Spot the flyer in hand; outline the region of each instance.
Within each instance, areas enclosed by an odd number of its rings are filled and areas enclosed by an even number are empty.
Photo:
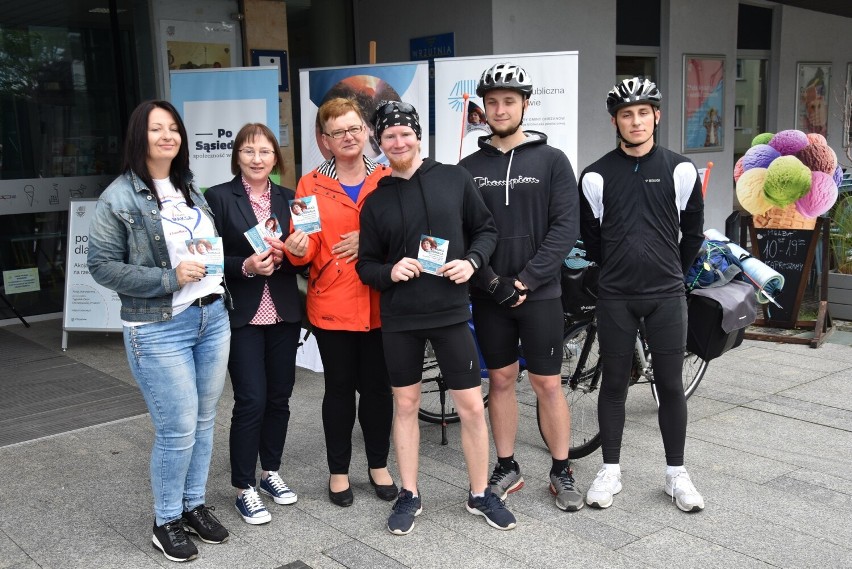
[[[204,237],[202,238],[195,238],[185,241],[187,249],[191,256],[191,259],[204,263],[208,275],[220,275],[224,274],[224,257],[222,241],[220,237]]]
[[[296,229],[301,230],[307,234],[315,233],[321,231],[320,216],[314,196],[307,196],[288,201],[295,230]]]
[[[265,238],[280,238],[282,234],[281,225],[276,215],[272,214],[271,216],[257,225],[251,228],[244,234],[254,250],[256,254],[260,254],[270,249],[270,245],[265,240]]]
[[[446,263],[447,254],[449,242],[447,240],[425,234],[421,235],[417,258],[426,273],[437,275],[437,270]]]

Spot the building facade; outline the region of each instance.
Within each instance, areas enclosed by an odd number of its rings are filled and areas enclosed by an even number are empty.
[[[799,127],[808,116],[803,85],[821,77],[822,115],[826,136],[846,167],[851,166],[842,152],[848,144],[848,87],[852,70],[852,18],[768,1],[627,0],[470,0],[463,5],[445,0],[398,3],[376,0],[188,0],[88,0],[75,3],[38,0],[22,3],[1,0],[0,5],[0,269],[6,276],[27,268],[38,282],[38,289],[12,293],[0,287],[0,322],[16,322],[12,307],[27,318],[62,313],[67,247],[68,198],[96,196],[120,172],[123,133],[130,111],[143,99],[168,97],[168,69],[251,64],[250,49],[274,49],[286,51],[291,90],[282,95],[281,119],[290,122],[287,184],[300,176],[298,69],[370,63],[370,42],[376,42],[376,63],[408,61],[410,39],[452,32],[456,56],[567,51],[579,52],[578,171],[616,144],[604,102],[606,92],[617,79],[636,74],[650,75],[665,94],[659,142],[677,151],[686,150],[700,168],[712,160],[714,167],[707,194],[706,227],[720,228],[736,205],[732,182],[733,165],[757,133]],[[720,61],[724,70],[722,96],[707,125],[709,146],[689,146],[686,114],[689,83],[686,70],[690,59]],[[850,9],[837,1],[838,13]]]

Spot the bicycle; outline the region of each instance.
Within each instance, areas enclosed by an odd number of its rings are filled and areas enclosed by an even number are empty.
[[[595,313],[597,271],[589,269],[595,267],[583,259],[585,252],[576,247],[563,264],[563,313],[564,321],[561,381],[571,414],[571,432],[569,446],[569,458],[583,458],[601,446],[597,410],[597,401],[601,372]],[[458,422],[459,418],[442,378],[431,347],[427,342],[421,384],[421,404],[418,416],[423,421],[442,425],[442,445],[447,445],[446,428],[448,424]],[[644,383],[650,385],[653,398],[657,402],[657,394],[653,382],[653,371],[650,351],[641,328],[637,335],[629,387]],[[689,398],[696,390],[706,371],[708,362],[685,351],[682,379],[685,396]],[[468,324],[474,337],[480,361],[484,404],[488,403],[488,375],[476,338],[473,322],[469,319]],[[517,381],[521,382],[526,372],[523,356],[523,347],[519,345],[519,372]],[[538,401],[536,402],[536,416],[542,440],[548,444],[541,429]]]

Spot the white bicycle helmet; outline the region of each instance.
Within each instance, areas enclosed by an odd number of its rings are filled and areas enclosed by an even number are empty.
[[[519,92],[525,99],[531,96],[533,89],[531,78],[522,67],[507,62],[496,64],[484,71],[479,81],[476,91],[477,97],[483,97],[488,91],[496,89],[507,89]]]
[[[644,77],[639,76],[623,80],[612,88],[607,95],[606,104],[608,112],[612,117],[621,108],[632,105],[642,103],[646,103],[658,108],[660,107],[662,96],[656,85],[651,81]]]

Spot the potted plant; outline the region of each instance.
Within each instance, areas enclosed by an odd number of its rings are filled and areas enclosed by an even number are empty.
[[[828,298],[830,314],[834,317],[846,320],[852,320],[852,194],[847,194],[838,200],[833,209],[830,232],[829,236],[834,269],[828,274]]]

